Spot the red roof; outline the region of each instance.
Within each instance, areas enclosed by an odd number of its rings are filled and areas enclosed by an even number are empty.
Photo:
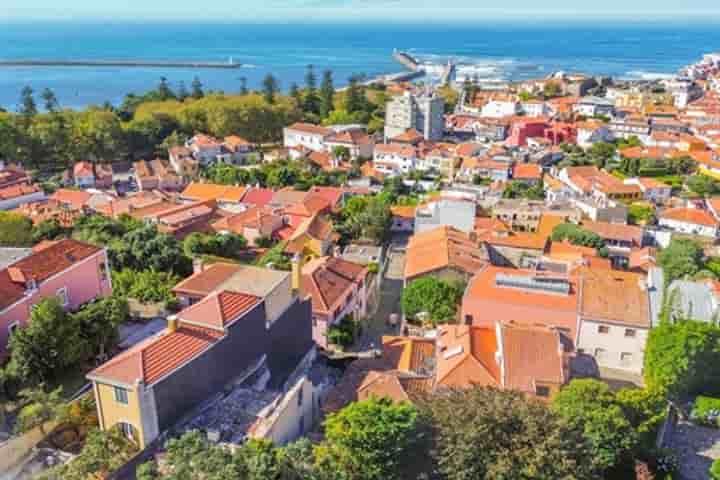
[[[69,268],[78,262],[87,258],[101,251],[99,247],[71,239],[64,239],[51,244],[12,264],[0,271],[0,308],[4,308],[19,300],[23,295],[26,289],[26,282],[33,280],[38,284],[59,273]]]
[[[89,162],[76,162],[73,168],[73,173],[75,177],[94,176],[94,172],[92,164]]]
[[[215,263],[183,280],[171,290],[176,293],[195,295],[203,297],[209,294],[236,273],[242,269],[242,265],[227,263]]]
[[[24,196],[33,194],[41,191],[41,189],[34,185],[13,185],[0,189],[0,200],[8,200],[13,199]]]
[[[182,321],[211,328],[222,329],[231,324],[238,319],[240,315],[250,310],[260,303],[261,299],[255,296],[241,293],[226,291],[222,291],[204,298],[204,299],[180,312],[178,316]]]
[[[52,194],[51,199],[56,200],[61,203],[70,205],[75,209],[80,209],[85,206],[92,196],[93,195],[83,190],[60,189]]]
[[[663,211],[660,215],[660,219],[667,219],[687,223],[713,227],[717,227],[719,222],[707,211],[694,208],[675,208]]]
[[[243,203],[251,204],[257,206],[264,206],[268,204],[272,199],[275,194],[273,190],[262,188],[250,188],[247,192],[243,198]]]
[[[542,170],[540,166],[536,164],[524,163],[519,163],[514,165],[512,175],[514,179],[518,179],[539,180],[542,176]]]

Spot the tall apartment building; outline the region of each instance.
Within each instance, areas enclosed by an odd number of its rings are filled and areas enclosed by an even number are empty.
[[[406,91],[403,95],[394,98],[388,102],[386,109],[385,134],[386,139],[391,139],[413,128],[423,135],[426,140],[438,140],[442,138],[444,129],[444,99],[435,93],[425,93],[417,95]]]

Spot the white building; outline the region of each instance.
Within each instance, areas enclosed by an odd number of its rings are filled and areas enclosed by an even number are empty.
[[[384,173],[391,173],[398,171],[405,173],[415,169],[417,164],[417,156],[416,149],[410,145],[392,144],[380,144],[375,146],[373,157],[375,168]],[[389,167],[391,171],[386,171]]]
[[[712,238],[716,238],[718,234],[718,222],[710,212],[696,208],[674,208],[665,210],[658,216],[658,221],[659,225],[670,229],[678,233],[697,235]]]
[[[304,147],[313,151],[322,151],[326,150],[325,139],[334,133],[333,131],[324,127],[306,123],[296,123],[283,129],[284,147],[288,148],[299,147]]]
[[[672,187],[653,178],[645,177],[636,177],[624,180],[624,184],[629,185],[637,185],[643,193],[644,199],[655,203],[663,204],[671,199]]]
[[[522,111],[520,103],[515,100],[490,100],[482,107],[481,114],[482,117],[497,118],[519,115]]]
[[[573,107],[573,111],[580,114],[588,117],[592,117],[597,115],[610,116],[614,113],[614,102],[605,98],[599,97],[589,96],[587,97],[582,97]]]
[[[546,103],[542,101],[538,100],[528,100],[530,101],[520,103],[520,107],[521,111],[528,117],[542,117],[546,116],[550,114],[550,110]]]
[[[611,142],[615,139],[613,134],[606,125],[600,122],[587,121],[577,123],[577,144],[583,148],[588,148],[596,143],[603,142]]]
[[[405,90],[403,95],[395,97],[386,104],[386,114],[384,135],[386,139],[394,138],[411,129],[417,130],[427,140],[439,140],[443,137],[445,121],[444,116],[444,110],[445,104],[443,98],[434,93],[425,93],[417,95]]]

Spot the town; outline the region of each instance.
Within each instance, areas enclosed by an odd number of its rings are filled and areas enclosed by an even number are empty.
[[[145,95],[128,95],[123,104],[64,110],[51,90],[42,91],[40,107],[30,86],[23,90],[18,112],[0,112],[0,479],[448,479],[720,479],[720,54],[708,54],[669,79],[631,81],[559,71],[538,79],[488,84],[449,65],[442,80],[352,77],[347,88],[334,88],[332,72],[308,67],[305,82],[282,93],[277,79],[269,74],[256,92],[243,85],[239,94],[205,91],[198,77],[190,87],[171,87],[166,79]]]

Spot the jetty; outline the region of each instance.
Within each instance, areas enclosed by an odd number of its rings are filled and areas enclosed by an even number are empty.
[[[27,60],[22,59],[16,60],[4,60],[0,59],[0,67],[104,67],[143,68],[181,68],[204,69],[236,69],[242,67],[242,64],[234,62],[232,58],[227,62],[182,61],[156,61],[134,60]]]
[[[393,58],[399,63],[404,66],[409,70],[415,72],[421,71],[423,70],[420,64],[413,56],[408,53],[402,51],[394,50],[393,53]]]

